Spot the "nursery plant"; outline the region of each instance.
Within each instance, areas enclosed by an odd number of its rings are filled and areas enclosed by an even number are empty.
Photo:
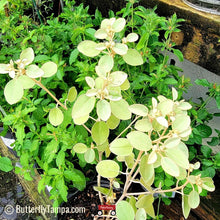
[[[67,187],[64,181],[71,181],[74,186],[82,190],[85,185],[85,178],[82,172],[75,168],[76,163],[71,163],[70,158],[89,164],[93,164],[97,172],[97,186],[93,188],[98,192],[101,204],[116,204],[116,214],[118,219],[146,219],[148,215],[155,219],[155,213],[153,205],[154,199],[154,194],[164,194],[172,192],[180,193],[182,197],[182,204],[183,214],[187,218],[191,208],[196,208],[201,200],[199,195],[204,189],[212,192],[215,188],[212,178],[192,174],[193,170],[199,169],[200,163],[191,164],[189,160],[189,150],[183,142],[187,141],[192,131],[190,118],[187,112],[193,107],[184,100],[179,100],[177,89],[171,88],[172,99],[160,94],[151,98],[151,103],[130,103],[123,97],[124,91],[129,90],[130,85],[127,73],[119,68],[122,62],[132,66],[142,66],[146,59],[133,46],[139,38],[138,34],[131,32],[123,36],[126,23],[125,18],[112,18],[102,20],[100,28],[93,34],[100,42],[85,40],[78,44],[78,51],[91,58],[98,57],[98,62],[95,66],[93,76],[86,76],[85,80],[90,88],[80,91],[78,96],[75,87],[71,87],[59,100],[55,95],[46,88],[42,82],[56,73],[58,67],[54,62],[49,61],[40,66],[33,64],[34,58],[34,52],[32,48],[27,48],[21,52],[20,59],[15,61],[11,60],[9,64],[0,64],[0,73],[9,75],[11,79],[4,88],[4,94],[8,103],[12,105],[22,100],[21,104],[16,109],[16,113],[5,117],[2,121],[7,125],[12,125],[16,129],[17,149],[21,156],[20,161],[23,167],[15,169],[21,172],[33,166],[34,160],[28,161],[30,152],[36,155],[35,159],[44,172],[42,179],[39,184],[39,191],[43,190],[46,184],[52,186],[51,199],[55,199],[55,206],[67,198]],[[48,105],[48,101],[42,106],[36,104],[41,101],[31,99],[28,91],[37,86],[43,89],[40,93],[47,94],[57,103]],[[165,174],[172,177],[173,183],[169,189],[164,189],[160,183],[155,186],[156,172],[160,168]],[[45,122],[34,124],[32,119],[38,117],[40,113],[47,114],[51,125],[47,124],[44,128],[40,128]],[[116,200],[114,189],[120,187],[124,188],[121,197]],[[102,178],[109,180],[109,188],[100,187]],[[135,184],[141,185],[140,192],[133,192],[129,190]],[[104,213],[106,219],[116,218],[110,213]],[[25,124],[29,124],[30,131],[25,134]],[[25,135],[30,137],[30,140],[23,141]],[[28,112],[33,112],[32,117],[28,116]],[[38,134],[32,141],[33,133]],[[30,173],[26,173],[26,177],[31,177]],[[122,127],[119,133],[115,132]],[[52,165],[56,162],[57,168]],[[43,139],[48,139],[44,144]],[[80,136],[82,130],[84,135]],[[70,102],[74,102],[73,107]],[[77,157],[73,157],[76,153]]]

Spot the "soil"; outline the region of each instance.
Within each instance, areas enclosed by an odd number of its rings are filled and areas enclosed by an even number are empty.
[[[40,220],[44,219],[39,215],[34,213],[29,213],[25,212],[20,209],[22,211],[16,211],[16,208],[21,207],[21,208],[30,207],[34,207],[34,205],[30,200],[28,196],[24,191],[16,176],[13,172],[8,172],[8,173],[0,171],[0,219],[3,220]]]

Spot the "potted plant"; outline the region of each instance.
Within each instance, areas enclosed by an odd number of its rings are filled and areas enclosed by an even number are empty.
[[[99,192],[100,204],[116,205],[116,215],[118,219],[144,219],[148,216],[155,217],[153,205],[154,199],[154,194],[163,194],[174,192],[182,193],[182,202],[183,214],[187,218],[191,208],[196,208],[200,203],[199,194],[205,189],[212,192],[215,188],[211,178],[194,175],[193,171],[199,168],[199,163],[190,164],[188,148],[183,142],[187,141],[192,131],[190,118],[187,112],[192,106],[187,102],[179,99],[178,91],[172,87],[171,92],[167,91],[167,96],[171,93],[172,97],[165,97],[161,92],[165,90],[164,84],[157,87],[160,92],[156,95],[150,93],[147,103],[131,103],[134,99],[131,93],[131,101],[126,92],[130,86],[127,73],[119,68],[125,63],[133,67],[142,66],[146,60],[153,60],[154,65],[148,66],[153,72],[152,76],[155,80],[150,83],[155,86],[159,79],[166,77],[171,70],[166,70],[167,55],[163,56],[157,55],[162,63],[156,67],[154,56],[147,46],[150,39],[149,33],[141,37],[137,46],[139,50],[143,49],[147,55],[142,54],[132,47],[139,37],[137,33],[125,33],[126,20],[122,18],[113,18],[102,20],[100,28],[95,33],[95,38],[100,39],[100,43],[89,40],[82,41],[78,46],[78,51],[93,59],[98,56],[98,63],[94,59],[95,67],[93,76],[86,76],[85,80],[90,89],[83,89],[78,95],[75,87],[69,88],[68,92],[59,99],[43,85],[42,81],[53,76],[57,70],[57,65],[51,61],[46,62],[40,67],[32,63],[34,59],[34,52],[32,48],[28,48],[22,51],[19,61],[10,61],[10,64],[0,64],[0,73],[8,75],[13,79],[6,84],[4,91],[4,95],[9,104],[14,104],[22,99],[22,104],[18,105],[15,114],[6,116],[3,121],[7,125],[13,125],[16,130],[17,143],[16,147],[20,157],[22,168],[16,168],[17,172],[23,172],[27,179],[31,177],[33,163],[37,162],[44,173],[38,187],[39,191],[43,190],[46,184],[52,186],[51,197],[54,201],[54,206],[57,207],[61,201],[67,201],[68,188],[66,182],[82,190],[85,188],[86,179],[82,171],[78,167],[78,161],[83,168],[90,164],[97,172],[97,186],[93,189]],[[175,15],[168,22],[168,27],[165,33],[166,43],[162,44],[162,49],[168,48],[181,58],[180,52],[172,48],[170,33],[177,29],[177,19]],[[49,95],[57,104],[48,105],[50,99],[42,103],[42,96],[32,100],[26,89],[36,88],[38,86],[44,90],[41,95]],[[159,169],[172,179],[172,187],[166,189],[159,183],[154,185]],[[134,183],[144,187],[140,192],[130,192],[129,190]],[[114,189],[120,187],[124,188],[120,198],[116,199]],[[49,113],[49,120],[51,124],[45,123],[45,118],[41,119],[38,114],[44,114]],[[107,212],[103,215],[107,219],[116,217],[113,212]],[[101,179],[107,179],[109,183],[109,188],[101,186]],[[25,133],[30,139],[24,140],[26,124],[30,129]],[[137,15],[145,16],[143,7]],[[78,159],[75,163],[71,162],[76,154]],[[27,116],[29,112],[33,113],[32,117]],[[152,35],[157,35],[152,28]],[[153,73],[156,69],[158,77]],[[150,14],[151,18],[154,18],[154,14]],[[23,98],[24,93],[27,98]],[[160,45],[157,41],[156,46]],[[163,23],[164,19],[159,21]],[[29,168],[30,172],[26,172]]]

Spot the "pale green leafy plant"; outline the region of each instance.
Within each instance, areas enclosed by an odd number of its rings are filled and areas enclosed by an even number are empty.
[[[114,58],[116,54],[122,56],[125,62],[131,65],[139,65],[143,64],[143,60],[139,53],[133,49],[128,49],[126,43],[138,40],[137,34],[133,33],[122,39],[122,43],[116,43],[114,39],[115,33],[122,31],[125,26],[125,20],[122,18],[113,18],[103,20],[100,29],[96,31],[95,37],[105,41],[98,43],[91,41],[84,41],[79,44],[78,50],[85,55],[92,57],[96,56],[103,52],[104,54],[100,59],[95,69],[98,76],[96,79],[89,77],[85,79],[90,88],[86,93],[79,96],[73,106],[72,112],[72,116],[75,123],[84,126],[91,134],[93,141],[90,148],[82,143],[76,144],[73,148],[75,152],[83,154],[87,162],[97,161],[96,169],[98,173],[98,186],[94,188],[99,194],[101,203],[116,203],[116,210],[117,218],[121,220],[128,219],[146,219],[147,215],[155,217],[153,205],[155,193],[178,192],[182,194],[182,205],[184,216],[188,217],[191,208],[196,208],[200,201],[199,196],[203,188],[211,192],[215,189],[212,178],[191,175],[192,171],[199,168],[199,163],[193,164],[189,163],[189,154],[187,146],[182,142],[188,140],[192,130],[190,126],[191,121],[186,111],[193,107],[187,102],[183,100],[177,102],[178,92],[172,87],[173,100],[169,99],[161,95],[156,98],[152,98],[152,106],[148,108],[142,104],[136,104],[130,105],[123,98],[121,94],[121,90],[130,88],[126,72],[118,71],[111,72],[114,66]],[[176,187],[164,190],[160,187],[154,188],[155,169],[161,166],[166,173],[176,178]],[[115,138],[109,143],[111,130],[115,129],[122,120],[131,120],[130,124]],[[121,197],[116,201],[114,194],[114,187],[120,187],[118,180],[119,175],[125,175],[125,180]],[[143,192],[127,192],[133,183],[139,184],[144,188]],[[101,177],[109,179],[110,185],[109,189],[100,186]],[[184,194],[184,188],[188,185],[192,185],[192,191],[188,194]],[[90,118],[94,123],[90,130],[85,124]],[[95,105],[97,118],[92,118],[93,110]],[[126,168],[122,170],[119,163],[124,163]],[[106,214],[106,218],[115,218],[110,214]],[[94,154],[98,150],[98,159]],[[126,137],[121,136],[126,133]],[[113,155],[114,159],[110,159]]]
[[[67,96],[67,101],[74,102],[71,115],[75,124],[84,126],[91,135],[92,142],[89,147],[84,143],[78,143],[73,146],[73,152],[83,155],[86,162],[96,164],[98,186],[93,188],[99,193],[100,203],[116,204],[116,215],[119,220],[137,220],[146,219],[148,215],[155,218],[155,212],[153,206],[154,194],[164,194],[170,192],[177,192],[182,194],[182,204],[183,214],[187,218],[191,208],[195,208],[199,205],[200,199],[199,195],[203,189],[213,191],[215,187],[211,178],[192,175],[192,171],[199,168],[200,163],[190,164],[188,148],[184,143],[189,137],[192,130],[190,126],[191,121],[186,112],[192,107],[188,102],[182,100],[178,101],[178,92],[172,87],[172,100],[160,95],[156,98],[152,98],[152,106],[147,107],[142,104],[130,104],[123,98],[122,91],[129,89],[129,83],[126,72],[118,70],[118,65],[115,61],[115,56],[121,56],[127,64],[135,66],[144,64],[142,57],[136,49],[128,48],[127,43],[138,41],[138,34],[131,33],[121,40],[117,38],[117,33],[122,32],[126,24],[124,18],[102,20],[100,29],[95,32],[95,37],[103,41],[99,43],[87,40],[81,42],[78,46],[78,50],[85,55],[90,57],[101,56],[95,69],[97,78],[87,77],[85,79],[90,89],[78,96],[75,87],[71,87]],[[6,85],[4,93],[7,101],[11,104],[18,102],[23,96],[23,90],[31,88],[36,84],[45,90],[57,103],[57,107],[50,110],[49,119],[52,125],[58,126],[63,122],[64,118],[62,111],[58,108],[58,104],[67,110],[66,104],[64,105],[45,88],[41,82],[41,77],[49,77],[55,74],[57,69],[56,64],[49,62],[45,63],[41,68],[32,63],[34,59],[33,49],[29,48],[22,52],[19,60],[15,62],[16,69],[12,60],[9,64],[0,64],[0,73],[8,73],[12,80]],[[158,166],[162,168],[166,173],[176,178],[176,185],[169,189],[163,189],[159,185],[156,189],[154,185],[155,175],[155,170]],[[124,121],[128,121],[129,125],[115,137],[115,129]],[[120,187],[120,182],[125,180],[122,185],[123,191],[119,199],[115,197],[114,189]],[[130,186],[135,183],[143,187],[141,192],[129,192]],[[109,180],[109,188],[101,187],[101,177]],[[105,213],[106,219],[116,218],[110,213]],[[183,191],[187,186],[191,186],[191,191],[187,194]]]

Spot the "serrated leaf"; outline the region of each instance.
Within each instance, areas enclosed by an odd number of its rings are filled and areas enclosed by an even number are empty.
[[[44,71],[36,65],[34,64],[30,65],[29,65],[26,70],[26,75],[31,78],[38,78],[43,76],[44,75]]]
[[[22,85],[23,89],[28,89],[32,88],[35,84],[35,82],[29,77],[25,75],[21,75],[21,77],[20,75],[18,79],[17,77],[18,82],[19,80]]]
[[[73,106],[72,113],[73,120],[74,118],[78,118],[85,117],[86,115],[90,115],[88,114],[93,110],[95,103],[96,100],[95,97],[89,97],[84,94],[83,94],[79,96]]]
[[[140,163],[140,173],[144,181],[147,182],[153,178],[154,176],[154,168],[153,164],[149,164],[148,161],[148,154],[147,156],[146,154],[142,156]]]
[[[95,159],[95,153],[94,149],[89,149],[85,152],[84,157],[86,162],[88,163],[92,163]]]
[[[129,106],[129,110],[133,113],[139,116],[147,116],[148,114],[148,108],[145,106],[141,104],[134,104]]]
[[[152,146],[152,142],[149,136],[144,133],[140,131],[131,131],[131,132],[127,134],[127,137],[132,146],[137,149],[141,151],[146,151],[150,150]]]
[[[139,52],[137,50],[133,49],[128,49],[127,53],[124,55],[123,56],[124,61],[128,64],[132,66],[136,66],[144,64],[143,63],[143,59]]]
[[[57,71],[57,64],[51,61],[44,63],[41,68],[44,72],[45,73],[41,76],[44,78],[47,78],[53,76]]]
[[[118,176],[120,168],[118,164],[115,161],[111,160],[102,160],[104,161],[100,161],[96,166],[96,169],[100,176],[101,175],[102,177],[109,178],[116,178],[114,177]]]
[[[178,167],[174,161],[167,157],[162,157],[161,161],[161,165],[165,172],[166,172],[172,176],[176,177],[179,176],[180,172]]]
[[[34,52],[32,48],[28,48],[24,50],[23,50],[20,55],[20,59],[23,60],[27,61],[24,63],[27,65],[33,62],[34,58]]]
[[[24,93],[22,85],[18,80],[14,79],[10,81],[6,84],[6,85],[4,89],[4,94],[7,102],[12,105],[13,104],[17,103],[23,96]]]
[[[9,171],[13,170],[14,167],[12,166],[12,162],[9,158],[5,157],[0,157],[0,170],[5,172],[9,172]]]
[[[52,125],[56,126],[60,125],[63,121],[64,117],[63,113],[59,108],[55,107],[56,108],[51,109],[49,113],[49,120]]]
[[[188,201],[189,207],[194,209],[198,207],[200,202],[200,197],[198,192],[194,190],[192,191],[191,191],[188,197]]]
[[[86,145],[82,143],[78,143],[74,145],[73,150],[77,153],[81,153],[79,154],[84,153],[88,150],[88,149]]]
[[[151,130],[152,129],[152,125],[149,120],[150,119],[145,118],[147,119],[142,119],[137,121],[135,124],[135,129],[136,129],[143,132],[147,132]]]
[[[77,48],[80,52],[89,57],[93,57],[97,56],[100,52],[100,51],[96,49],[97,43],[94,42],[89,40],[87,40],[80,42],[80,43]]]
[[[93,126],[91,130],[92,134],[92,139],[97,143],[95,144],[100,145],[104,143],[108,139],[109,133],[109,129],[106,123],[102,121],[98,121],[100,122],[96,122]]]
[[[106,121],[110,118],[111,114],[111,108],[110,103],[105,100],[99,100],[97,103],[97,114],[100,119],[104,121]]]
[[[122,99],[118,101],[110,101],[112,115],[113,113],[115,117],[116,116],[119,119],[123,120],[127,120],[131,118],[131,113],[128,108],[129,106],[127,102],[123,99]]]
[[[75,87],[74,86],[70,88],[68,92],[67,99],[69,102],[72,102],[76,99],[77,95],[77,91]]]
[[[131,205],[132,204],[130,204],[126,201],[121,201],[117,203],[116,207],[116,211],[118,220],[134,220],[135,214],[133,209]]]
[[[69,60],[69,65],[73,65],[71,64],[74,63],[76,60],[79,53],[78,49],[77,48],[73,50],[70,55]]]
[[[112,143],[111,141],[110,147],[110,151],[115,154],[119,156],[127,156],[131,154],[133,149],[133,148],[128,140],[129,139],[123,138],[117,138],[119,139],[115,139]]]

